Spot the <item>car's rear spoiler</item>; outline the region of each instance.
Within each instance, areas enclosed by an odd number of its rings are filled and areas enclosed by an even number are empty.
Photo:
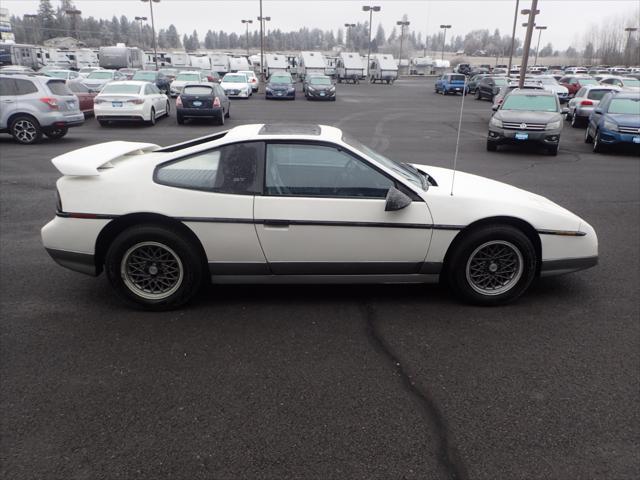
[[[109,163],[127,156],[140,155],[159,149],[159,145],[148,143],[144,143],[121,141],[112,141],[98,144],[78,149],[56,157],[52,159],[52,163],[63,175],[72,176],[94,176],[100,174],[99,169]]]

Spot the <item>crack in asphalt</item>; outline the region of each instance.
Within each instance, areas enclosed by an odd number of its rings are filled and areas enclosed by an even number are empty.
[[[366,322],[368,336],[375,349],[379,351],[391,361],[396,371],[400,376],[407,391],[421,403],[424,413],[433,425],[439,441],[438,454],[438,460],[442,468],[446,473],[446,478],[450,480],[463,480],[467,478],[466,471],[456,448],[449,442],[446,420],[438,407],[428,393],[420,389],[412,379],[411,375],[406,371],[399,357],[376,329],[375,322],[377,316],[371,304],[365,302],[360,305],[361,312]]]

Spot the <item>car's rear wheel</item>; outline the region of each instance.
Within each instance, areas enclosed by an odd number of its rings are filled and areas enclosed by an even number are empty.
[[[44,132],[47,137],[53,139],[59,139],[64,137],[68,132],[68,128],[66,127],[62,127],[54,129]]]
[[[28,115],[19,115],[12,120],[9,129],[11,134],[16,142],[27,145],[36,143],[40,141],[43,133],[39,123],[36,119]]]
[[[165,116],[169,118],[171,106],[169,101],[167,101],[166,104]]]
[[[574,114],[571,118],[571,124],[572,128],[578,128],[582,127],[583,121],[578,117]]]
[[[156,115],[155,110],[152,106],[150,113],[150,119],[148,122],[149,125],[154,126],[156,123]]]
[[[223,125],[225,124],[225,114],[223,110],[221,109],[216,120],[217,123],[222,126]]]
[[[105,261],[105,269],[110,282],[118,294],[128,302],[149,310],[165,310],[177,307],[186,303],[193,298],[201,286],[204,278],[204,264],[198,253],[198,249],[180,233],[169,228],[156,225],[142,225],[127,229],[116,238],[108,249]]]
[[[178,113],[176,116],[176,120],[179,125],[180,125],[184,124],[184,120],[185,122],[183,115]]]
[[[447,282],[457,295],[465,301],[476,304],[489,306],[502,304],[515,300],[527,290],[535,277],[537,262],[534,246],[527,236],[517,228],[507,225],[488,225],[467,233],[456,246],[445,266],[445,274]]]
[[[476,89],[475,94],[475,99],[477,100],[481,100],[481,94],[479,89]]]

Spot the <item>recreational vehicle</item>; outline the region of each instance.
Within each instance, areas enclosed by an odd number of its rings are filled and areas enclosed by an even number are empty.
[[[330,57],[328,56],[324,58],[326,63],[325,68],[325,75],[335,78],[336,74],[336,66],[338,58],[339,57]]]
[[[281,54],[265,54],[265,73],[268,79],[274,72],[287,72],[289,65],[286,56]]]
[[[322,52],[317,52],[300,52],[298,64],[298,76],[302,82],[304,80],[305,76],[310,73],[314,73],[325,74],[326,62]]]
[[[230,68],[230,62],[229,55],[222,53],[209,53],[208,56],[210,60],[211,66],[211,70],[218,73],[221,76],[231,71]]]
[[[229,70],[232,72],[244,71],[253,70],[246,56],[237,56],[235,57],[229,57]]]
[[[432,57],[419,57],[411,59],[410,74],[415,75],[427,75],[432,73],[434,63]]]
[[[87,67],[96,67],[99,65],[98,56],[96,52],[91,49],[87,48],[81,48],[76,51],[77,67],[79,69]]]
[[[167,55],[168,62],[167,66],[180,69],[180,68],[187,67],[191,66],[190,59],[189,55],[185,52],[168,52]]]
[[[351,81],[355,83],[359,82],[359,80],[365,78],[365,74],[364,63],[357,52],[342,52],[337,59],[336,66],[336,75],[338,83],[344,81],[348,82]]]
[[[116,46],[100,47],[99,54],[99,67],[107,69],[134,68],[143,68],[145,61],[144,53],[140,48],[134,47],[128,47],[121,44]]]
[[[190,54],[189,56],[191,67],[196,69],[207,70],[211,70],[211,61],[209,57],[205,54]]]
[[[398,78],[398,66],[396,61],[391,54],[372,54],[369,69],[369,80],[371,83],[380,82],[392,83]]]
[[[0,66],[13,65],[19,65],[37,70],[43,65],[38,58],[38,54],[39,48],[32,45],[3,43],[0,46]]]

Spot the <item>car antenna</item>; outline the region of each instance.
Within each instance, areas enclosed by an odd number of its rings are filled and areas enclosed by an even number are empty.
[[[462,120],[463,116],[464,102],[467,92],[466,90],[467,84],[467,77],[465,73],[464,78],[464,82],[462,96],[459,118],[455,151],[453,161],[453,172],[451,184],[451,188],[450,195],[453,196],[454,185],[455,177],[457,166],[457,161],[459,150],[460,137]]]

